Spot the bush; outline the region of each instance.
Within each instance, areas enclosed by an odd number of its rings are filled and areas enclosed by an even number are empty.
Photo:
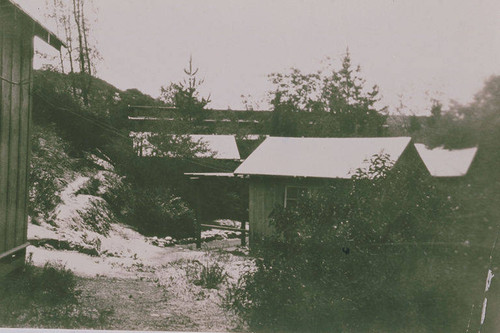
[[[77,210],[83,224],[91,230],[107,237],[111,228],[111,223],[115,221],[115,218],[112,213],[109,209],[107,203],[102,199],[100,200],[92,200],[89,207],[84,210]]]
[[[175,238],[194,237],[194,221],[195,217],[193,212],[185,202],[179,197],[173,194],[168,189],[148,188],[143,189],[137,189],[134,194],[135,201],[134,204],[134,210],[132,214],[132,224],[138,227],[140,231],[146,235],[153,235],[161,237],[167,236],[171,236]]]
[[[196,285],[201,286],[208,289],[217,289],[220,284],[227,280],[227,274],[225,271],[223,266],[216,262],[208,262],[204,264],[198,261],[194,261],[194,264],[188,267],[186,271],[187,276],[190,281]]]
[[[98,194],[100,183],[99,179],[92,177],[78,190],[75,192],[75,196],[81,194],[88,195],[97,196]]]
[[[258,257],[257,271],[244,274],[239,284],[230,289],[227,296],[234,310],[238,311],[255,331],[378,332],[460,331],[466,327],[471,304],[480,304],[481,300],[476,295],[480,294],[486,257],[483,249],[470,249],[457,243],[443,247],[439,243],[451,244],[455,236],[454,225],[451,221],[453,204],[426,179],[415,178],[398,170],[388,174],[375,167],[366,171],[358,170],[356,179],[348,185],[332,187],[326,191],[302,200],[295,208],[275,210],[272,219],[278,234],[263,241],[255,250]],[[381,162],[379,156],[373,161]]]
[[[32,140],[32,155],[30,160],[29,189],[29,200],[28,213],[34,221],[41,218],[49,222],[54,209],[60,202],[59,192],[65,184],[64,176],[66,171],[70,168],[72,161],[66,153],[67,146],[63,140],[54,133],[54,127],[50,126],[46,127],[34,126]]]
[[[27,327],[68,328],[102,328],[110,311],[105,310],[84,308],[80,302],[78,297],[80,293],[76,287],[77,283],[75,275],[69,270],[61,266],[47,264],[42,268],[37,268],[28,263],[22,270],[14,272],[3,279],[0,284],[0,327]]]

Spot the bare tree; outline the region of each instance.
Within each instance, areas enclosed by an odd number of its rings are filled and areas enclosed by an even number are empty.
[[[72,0],[71,2],[62,0],[46,0],[46,5],[48,9],[48,16],[55,21],[57,28],[57,33],[63,36],[67,46],[65,50],[60,50],[59,63],[61,72],[65,74],[65,68],[69,66],[69,73],[71,77],[73,96],[80,97],[85,105],[89,105],[89,95],[91,88],[92,80],[92,76],[95,72],[95,66],[100,57],[99,53],[91,41],[91,31],[88,19],[89,5],[91,5],[91,0]]]

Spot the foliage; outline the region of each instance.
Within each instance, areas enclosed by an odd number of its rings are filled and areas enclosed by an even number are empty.
[[[49,11],[48,15],[56,24],[56,31],[59,35],[64,36],[65,48],[61,48],[59,55],[59,66],[58,70],[65,74],[65,69],[68,65],[71,79],[71,90],[73,98],[81,100],[85,106],[90,106],[90,101],[89,96],[94,81],[92,77],[96,70],[96,64],[101,58],[100,54],[95,45],[95,42],[91,39],[92,35],[91,25],[89,24],[88,15],[93,2],[90,0],[74,0],[70,2],[58,0],[47,0],[46,5]]]
[[[284,114],[288,112],[325,112],[332,117],[323,117],[326,121],[326,126],[319,135],[340,136],[377,136],[381,133],[386,107],[377,107],[379,91],[375,84],[368,92],[365,87],[366,82],[360,75],[360,67],[353,68],[348,50],[343,58],[340,70],[335,70],[332,65],[328,66],[325,73],[321,70],[311,74],[304,74],[298,69],[293,68],[288,74],[274,73],[269,76],[276,89],[270,93],[274,110]],[[282,132],[279,127],[286,127],[277,121],[273,126],[273,131]]]
[[[208,261],[204,264],[198,261],[194,261],[193,264],[186,268],[186,272],[187,276],[190,281],[196,285],[201,286],[207,289],[217,289],[220,284],[226,281],[227,277],[227,273],[225,272],[224,267],[217,262],[212,262]]]
[[[429,180],[410,170],[394,167],[388,172],[391,163],[382,155],[373,157],[371,167],[357,171],[352,182],[332,184],[327,190],[314,193],[300,201],[296,208],[276,208],[271,220],[278,234],[259,243],[257,251],[257,272],[245,274],[240,283],[240,291],[232,293],[233,308],[245,317],[253,330],[363,332],[386,331],[396,332],[415,331],[460,331],[466,326],[471,303],[478,300],[476,295],[483,280],[484,251],[466,248],[456,240],[454,210],[458,205]],[[453,244],[452,239],[458,242],[446,247],[433,245],[442,243]]]
[[[184,73],[188,76],[184,81],[177,83],[172,83],[169,85],[161,88],[161,98],[168,106],[174,106],[179,109],[184,113],[187,120],[194,121],[199,124],[203,118],[203,110],[208,103],[210,103],[210,96],[206,97],[199,97],[199,89],[203,82],[204,81],[197,78],[198,68],[194,69],[192,63],[192,58],[190,57],[188,69],[184,69]]]
[[[115,116],[122,108],[117,89],[96,78],[93,84],[96,90],[89,94],[90,107],[84,106],[78,99],[73,97],[70,86],[71,76],[51,71],[36,71],[35,75],[33,93],[34,103],[33,118],[35,123],[43,126],[51,123],[55,124],[56,133],[69,143],[69,153],[74,156],[83,156],[83,152],[99,148],[103,148],[116,138],[127,140],[128,132],[117,128],[113,125],[112,121],[121,121],[119,117]]]
[[[75,196],[80,194],[96,196],[98,193],[100,183],[99,179],[95,178],[96,177],[91,177],[80,189],[75,192]]]
[[[153,148],[154,154],[156,156],[181,159],[187,159],[194,158],[198,156],[202,156],[207,157],[214,156],[215,153],[210,151],[207,144],[200,140],[194,140],[188,135],[179,134],[175,135],[162,132],[151,134],[148,138],[148,140],[151,144]]]
[[[115,220],[115,218],[109,209],[106,201],[102,200],[92,200],[89,206],[84,210],[77,210],[79,217],[85,226],[89,228],[89,229],[105,236],[107,236],[111,227],[110,223]]]
[[[54,209],[60,201],[58,194],[65,184],[64,176],[66,171],[70,168],[72,161],[66,153],[68,146],[61,138],[54,134],[54,126],[43,127],[39,126],[34,126],[32,140],[32,153],[30,162],[29,185],[30,183],[28,213],[32,220],[43,219],[49,223]]]
[[[130,223],[138,227],[141,232],[147,235],[153,235],[161,237],[166,236],[171,236],[175,238],[190,237],[194,235],[194,213],[182,199],[174,194],[169,189],[155,188],[151,188],[136,188],[134,191],[134,206],[131,218]]]
[[[0,286],[0,327],[9,327],[84,328],[102,328],[106,322],[109,311],[102,309],[91,309],[82,307],[79,298],[79,292],[75,275],[69,270],[63,267],[47,264],[41,269],[28,264],[20,271],[14,272],[2,280]]]

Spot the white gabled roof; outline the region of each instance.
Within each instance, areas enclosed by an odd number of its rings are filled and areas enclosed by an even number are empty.
[[[213,159],[227,159],[236,160],[240,159],[239,151],[236,142],[235,135],[197,135],[193,134],[189,136],[193,142],[197,142],[199,141],[205,144],[209,151],[205,153],[200,152],[196,154],[196,157],[201,158],[212,157],[211,154],[214,153]],[[150,132],[131,132],[130,135],[133,139],[135,149],[142,149],[142,156],[156,156],[157,150],[149,141],[149,137],[153,134]]]
[[[278,137],[269,137],[235,170],[234,174],[277,176],[336,178],[350,179],[357,168],[364,168],[368,166],[368,160],[375,154],[388,154],[390,159],[396,162],[410,143],[411,137],[371,138],[300,138]]]
[[[190,135],[191,139],[196,142],[199,141],[206,144],[208,149],[216,154],[214,158],[219,159],[240,159],[240,156],[235,137],[235,135]],[[203,154],[198,154],[197,157],[210,157],[210,152]]]
[[[420,156],[427,168],[430,174],[435,177],[457,177],[466,175],[477,151],[477,147],[455,150],[448,150],[441,147],[430,149],[423,144],[414,144]]]

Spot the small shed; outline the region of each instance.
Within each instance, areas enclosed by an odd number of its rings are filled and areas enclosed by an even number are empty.
[[[393,167],[413,167],[426,170],[416,150],[409,137],[373,138],[306,138],[268,137],[235,171],[235,175],[243,175],[249,177],[249,210],[250,244],[265,236],[272,234],[273,230],[269,223],[269,217],[276,205],[285,206],[294,205],[303,191],[324,186],[333,182],[349,182],[357,168],[365,169],[369,164],[369,160],[375,155],[386,154],[393,163]]]
[[[33,41],[35,35],[58,50],[65,44],[37,21],[26,13],[19,5],[10,0],[0,0],[0,276],[24,262],[24,255],[27,244],[27,201],[30,147],[30,136],[32,77],[32,66],[34,50]]]
[[[439,147],[431,149],[422,144],[414,144],[420,156],[431,176],[438,178],[453,178],[466,176],[475,157],[477,152],[477,147],[462,149],[449,150]]]

